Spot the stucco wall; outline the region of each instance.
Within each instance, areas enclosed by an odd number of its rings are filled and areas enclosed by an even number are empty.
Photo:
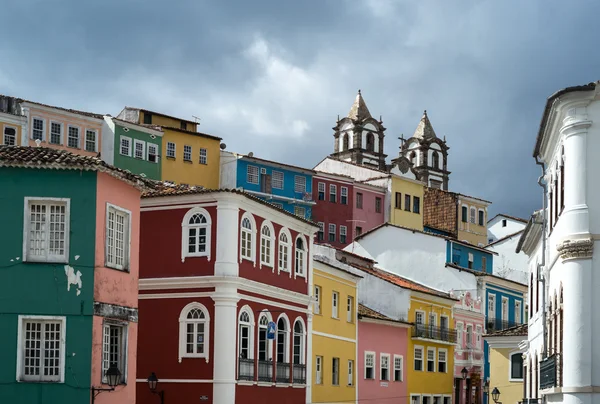
[[[516,346],[515,348],[490,348],[490,385],[489,383],[490,392],[496,387],[501,391],[500,402],[508,404],[516,404],[522,400],[523,396],[523,381],[511,381],[510,376],[510,353],[520,352]]]
[[[520,233],[503,241],[499,242],[488,248],[491,250],[498,253],[498,256],[494,257],[493,274],[522,283],[527,284],[528,282],[528,257],[524,252],[516,253],[516,248],[522,233]]]
[[[497,216],[488,222],[487,227],[488,242],[492,242],[524,229],[526,225],[526,223],[502,216]],[[506,226],[503,227],[503,221],[506,220]]]

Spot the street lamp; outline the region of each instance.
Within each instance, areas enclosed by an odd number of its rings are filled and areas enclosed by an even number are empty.
[[[158,391],[156,391],[156,390],[159,380],[153,371],[147,380],[149,387],[150,391],[154,394],[159,395],[161,404],[164,404],[164,390]]]
[[[113,363],[105,373],[105,374],[109,388],[99,388],[93,387],[91,388],[92,394],[92,398],[91,402],[94,404],[96,396],[102,392],[106,391],[110,392],[115,390],[115,388],[119,383],[121,379],[121,373],[117,367],[117,363]]]
[[[488,395],[489,393],[489,380],[488,380],[484,383],[483,390],[484,394]]]
[[[468,371],[466,367],[464,367],[461,372],[463,380],[466,380],[468,373]]]
[[[498,403],[499,398],[500,394],[500,392],[497,387],[495,387],[492,392],[492,397],[494,402],[497,403]]]

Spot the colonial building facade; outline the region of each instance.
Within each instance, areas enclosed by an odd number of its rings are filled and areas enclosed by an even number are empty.
[[[312,240],[317,227],[311,222],[279,209],[251,195],[237,191],[207,191],[185,187],[164,187],[157,191],[145,194],[142,204],[142,221],[140,299],[140,331],[137,391],[142,402],[151,400],[146,380],[153,371],[157,375],[165,395],[174,402],[197,401],[201,396],[206,403],[221,404],[246,403],[303,403],[307,401],[307,375],[311,375],[310,362],[312,319],[310,315],[312,280]],[[160,340],[160,350],[155,344]]]

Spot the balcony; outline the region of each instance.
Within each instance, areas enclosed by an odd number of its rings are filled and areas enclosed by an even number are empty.
[[[306,365],[302,364],[293,364],[293,383],[296,384],[306,384]]]
[[[254,379],[254,360],[252,359],[238,358],[238,380],[253,381]]]
[[[263,361],[259,360],[258,363],[258,381],[261,382],[272,382],[273,380],[273,362],[271,361]]]
[[[539,404],[540,402],[540,400],[539,399],[529,398],[523,398],[523,400],[517,404]]]
[[[558,368],[560,360],[560,357],[557,353],[544,359],[540,363],[540,389],[542,390],[549,389],[560,386],[558,378]]]
[[[445,342],[450,343],[457,343],[457,334],[455,330],[451,330],[447,328],[443,327],[438,327],[427,325],[419,324],[415,324],[412,328],[412,338],[418,338],[427,339]]]
[[[512,321],[508,321],[500,319],[489,318],[486,322],[486,331],[487,333],[504,330],[510,328],[517,326],[522,325],[521,323]]]
[[[290,383],[290,363],[281,362],[277,362],[276,365],[276,382],[279,383]]]

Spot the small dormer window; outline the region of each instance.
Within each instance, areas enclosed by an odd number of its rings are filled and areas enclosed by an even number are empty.
[[[187,123],[183,121],[181,121],[180,124],[180,128],[183,130],[187,130]]]
[[[502,227],[506,227],[507,225],[507,221],[508,220],[504,219],[502,221]]]
[[[152,124],[152,114],[148,112],[144,112],[144,124]]]

